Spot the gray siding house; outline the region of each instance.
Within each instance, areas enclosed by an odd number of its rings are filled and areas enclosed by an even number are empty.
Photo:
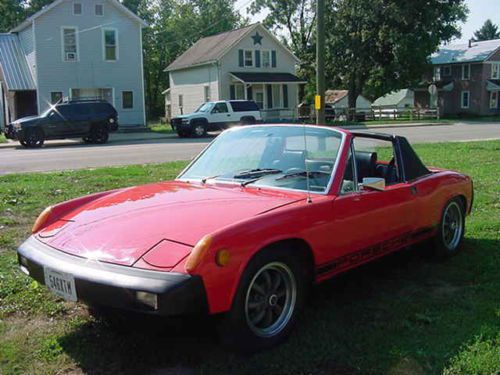
[[[296,75],[296,66],[299,62],[298,58],[261,24],[257,23],[249,26],[200,39],[165,69],[169,74],[170,89],[164,92],[170,96],[166,102],[167,112],[173,117],[196,110],[201,104],[208,101],[238,99],[254,100],[261,109],[264,120],[291,119],[297,116],[299,85],[303,83]]]
[[[1,115],[0,124],[28,115],[42,113],[54,103],[62,99],[99,98],[107,100],[118,110],[120,126],[144,125],[145,120],[142,39],[142,29],[148,25],[141,19],[116,0],[56,0],[26,20],[7,34],[0,34],[0,93]]]

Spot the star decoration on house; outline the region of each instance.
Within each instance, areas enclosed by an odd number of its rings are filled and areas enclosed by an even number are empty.
[[[256,31],[255,35],[252,36],[253,42],[254,40],[254,45],[258,45],[256,44],[262,45],[262,42],[263,36],[262,36],[257,32]]]

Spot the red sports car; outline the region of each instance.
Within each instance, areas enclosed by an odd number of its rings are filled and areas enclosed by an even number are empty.
[[[470,178],[457,172],[425,167],[405,138],[391,135],[360,133],[326,127],[291,125],[260,125],[229,129],[219,136],[173,181],[103,192],[79,198],[47,208],[38,218],[33,228],[33,234],[18,250],[19,263],[23,271],[58,295],[72,301],[82,301],[91,306],[130,310],[166,316],[197,313],[221,314],[221,329],[225,340],[241,350],[255,350],[269,347],[283,340],[290,332],[309,286],[369,261],[423,240],[432,239],[438,256],[454,255],[458,250],[464,235],[464,218],[470,212],[473,201],[473,186]]]

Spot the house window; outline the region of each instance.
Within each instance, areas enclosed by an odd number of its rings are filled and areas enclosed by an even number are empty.
[[[468,91],[462,91],[461,96],[461,108],[464,109],[468,109],[470,106],[470,92]]]
[[[178,106],[182,108],[183,106],[183,95],[178,95]]]
[[[500,64],[496,63],[492,64],[492,73],[491,78],[494,79],[500,79]]]
[[[204,100],[205,102],[209,102],[210,100],[210,86],[204,86]]]
[[[462,65],[462,80],[469,80],[470,78],[470,64],[465,64],[467,65]]]
[[[118,58],[118,52],[117,31],[114,29],[104,29],[103,32],[104,53],[104,57],[105,61],[116,61]]]
[[[102,16],[104,15],[103,4],[96,4],[95,7],[95,15],[98,16]]]
[[[499,92],[497,91],[492,91],[490,95],[490,109],[497,109],[498,107],[498,98]]]
[[[449,66],[444,66],[442,71],[442,75],[445,76],[451,76],[452,72],[451,66],[447,65]]]
[[[272,85],[272,94],[273,98],[272,102],[273,104],[273,108],[280,108],[282,107],[281,102],[281,98],[282,86],[280,85]]]
[[[238,83],[236,84],[230,85],[230,100],[241,100],[245,99],[245,88],[243,84]]]
[[[262,67],[267,68],[269,68],[271,63],[270,52],[271,51],[262,51]]]
[[[51,104],[55,104],[62,100],[63,95],[62,92],[51,92]]]
[[[133,107],[133,92],[131,91],[123,91],[122,94],[122,108],[125,109],[132,109]]]
[[[76,15],[81,15],[82,13],[82,4],[80,3],[74,3],[73,6],[73,14]]]
[[[63,58],[63,61],[78,61],[78,41],[77,28],[71,27],[66,27],[62,29]]]
[[[247,67],[252,67],[253,65],[253,51],[251,50],[245,50],[244,53],[244,66]]]
[[[441,80],[441,67],[435,67],[434,70],[434,81],[436,81],[436,82]]]

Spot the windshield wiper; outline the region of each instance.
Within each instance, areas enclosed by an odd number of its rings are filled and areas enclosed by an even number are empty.
[[[278,169],[254,169],[256,170],[246,171],[234,176],[234,178],[250,178],[250,180],[242,182],[240,186],[244,187],[257,181],[269,175],[282,173],[284,172]]]
[[[330,172],[316,171],[301,171],[299,172],[295,172],[287,174],[276,179],[278,182],[278,180],[282,180],[290,178],[295,178],[299,177],[310,178],[315,176],[324,175],[328,175],[332,174]]]

